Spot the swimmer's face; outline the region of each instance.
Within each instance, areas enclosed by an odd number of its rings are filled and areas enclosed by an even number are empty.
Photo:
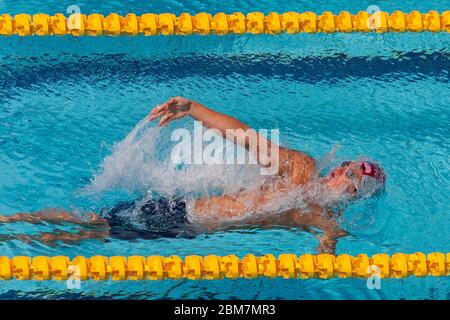
[[[361,165],[358,163],[353,161],[349,161],[344,163],[340,166],[334,169],[325,177],[323,181],[333,192],[350,195],[351,197],[355,197],[357,192],[357,187],[361,180],[362,176],[362,172]]]

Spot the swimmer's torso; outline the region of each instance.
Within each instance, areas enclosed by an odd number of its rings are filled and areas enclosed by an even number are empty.
[[[229,195],[206,197],[201,198],[195,201],[195,204],[193,210],[193,218],[197,221],[203,221],[208,220],[209,217],[222,217],[225,219],[230,219],[241,218],[256,211],[274,197],[274,191],[267,191],[260,189],[255,192],[243,192],[235,196]]]
[[[315,169],[315,164],[313,159],[301,153],[285,149],[280,152],[280,170],[279,175],[281,178],[272,183],[264,185],[255,190],[244,191],[236,195],[208,196],[196,200],[193,204],[189,214],[189,219],[193,222],[206,222],[209,220],[215,221],[219,218],[226,220],[231,220],[240,219],[261,211],[265,208],[266,205],[281,194],[289,191],[292,187],[306,184],[310,180]]]

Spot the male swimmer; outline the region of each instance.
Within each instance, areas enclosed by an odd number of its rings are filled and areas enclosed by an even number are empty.
[[[305,197],[307,205],[300,208],[292,207],[276,214],[265,213],[270,202],[279,199],[293,190],[302,190],[306,193],[312,189],[350,200],[365,198],[375,195],[384,188],[386,177],[382,168],[373,162],[365,161],[346,161],[323,177],[318,176],[316,161],[305,153],[276,145],[278,152],[278,168],[275,179],[270,179],[256,190],[244,190],[237,194],[216,196],[203,196],[188,203],[181,199],[150,199],[118,204],[111,210],[99,214],[89,213],[87,218],[61,209],[50,209],[29,213],[19,213],[9,216],[0,216],[0,223],[19,222],[60,224],[65,222],[83,226],[78,233],[62,231],[55,233],[42,233],[36,236],[26,235],[3,236],[4,239],[20,239],[24,241],[36,240],[49,244],[59,241],[70,243],[75,243],[85,239],[95,239],[104,240],[110,237],[124,239],[167,237],[191,235],[191,230],[204,230],[226,226],[231,220],[235,226],[241,219],[243,224],[248,224],[264,226],[275,225],[297,227],[315,232],[314,228],[320,229],[318,251],[334,253],[337,239],[347,234],[338,224],[332,208],[325,206],[312,197]],[[172,121],[188,116],[202,123],[205,127],[218,130],[225,138],[243,146],[249,151],[258,150],[265,144],[275,146],[271,142],[244,123],[230,116],[217,112],[198,103],[181,97],[175,97],[150,111],[149,121],[159,119],[158,126],[166,126]],[[138,220],[144,228],[138,228],[124,218],[123,211],[134,212],[133,219]],[[265,166],[272,165],[262,161],[256,151],[255,157],[260,164]],[[237,133],[230,136],[230,130]],[[251,140],[258,145],[251,146]]]

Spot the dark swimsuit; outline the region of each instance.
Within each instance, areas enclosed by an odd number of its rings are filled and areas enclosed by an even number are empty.
[[[160,199],[150,199],[144,203],[136,201],[130,202],[120,202],[108,211],[102,211],[100,216],[108,220],[111,229],[110,234],[111,238],[126,240],[130,240],[138,238],[143,239],[154,239],[164,237],[172,238],[176,237],[191,238],[195,235],[187,229],[189,224],[186,215],[186,203],[180,199],[158,198]],[[123,213],[130,211],[134,212],[132,218]]]

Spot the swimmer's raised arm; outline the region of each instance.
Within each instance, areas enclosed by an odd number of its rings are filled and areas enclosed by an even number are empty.
[[[218,130],[224,137],[246,148],[258,161],[263,166],[269,167],[278,166],[278,174],[282,175],[286,174],[292,177],[293,181],[297,184],[302,184],[308,181],[315,167],[315,160],[301,152],[281,147],[265,138],[264,136],[259,134],[248,125],[233,117],[213,110],[194,101],[179,97],[175,97],[151,110],[149,117],[150,122],[160,117],[159,126],[167,126],[168,123],[174,120],[189,116],[198,121],[201,121],[203,125],[209,128]],[[274,158],[271,151],[276,149],[279,153],[278,159],[278,164],[271,163]]]
[[[235,118],[213,110],[197,102],[180,97],[173,97],[166,102],[154,108],[150,113],[149,121],[157,118],[161,118],[158,125],[161,126],[165,126],[170,122],[176,119],[179,119],[188,115],[194,119],[202,122],[204,126],[218,130],[225,136],[226,130],[229,129],[239,130],[237,129],[248,130],[252,128]]]
[[[270,148],[272,144],[276,147],[278,146],[259,134],[248,125],[233,117],[213,110],[197,102],[180,97],[175,97],[151,110],[149,117],[150,121],[160,118],[158,126],[166,126],[171,121],[182,118],[186,116],[190,116],[197,121],[201,121],[204,126],[208,128],[217,130],[221,135],[237,144],[244,146],[248,151],[254,151],[256,157],[261,164],[266,165],[270,165],[260,161],[259,156],[259,148],[262,146]],[[251,142],[257,144],[251,148]]]

